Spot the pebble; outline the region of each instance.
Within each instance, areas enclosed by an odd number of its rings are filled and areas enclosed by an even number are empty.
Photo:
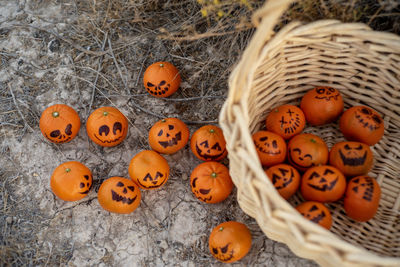
[[[11,224],[13,222],[13,218],[9,216],[6,218],[6,223],[9,224]]]

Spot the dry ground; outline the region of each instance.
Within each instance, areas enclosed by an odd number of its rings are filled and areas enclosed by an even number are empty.
[[[128,215],[111,214],[101,209],[96,198],[96,192],[103,180],[115,175],[128,176],[127,167],[131,158],[142,149],[148,149],[147,133],[153,123],[160,118],[176,116],[187,122],[192,133],[200,126],[209,123],[217,124],[218,114],[227,93],[227,79],[254,31],[249,21],[252,13],[263,1],[221,1],[221,5],[207,4],[212,1],[160,1],[98,0],[84,1],[64,0],[22,1],[0,0],[0,265],[15,266],[27,265],[112,266],[116,265],[159,266],[220,266],[211,256],[207,247],[208,234],[213,227],[226,220],[236,220],[246,223],[253,235],[253,246],[248,256],[234,265],[243,266],[315,266],[313,262],[296,257],[285,245],[271,241],[261,232],[254,220],[243,213],[237,203],[234,193],[222,204],[206,205],[193,198],[188,180],[191,171],[199,162],[191,153],[188,147],[174,155],[166,157],[172,168],[170,179],[161,189],[143,192],[143,201],[136,211]],[[291,8],[282,19],[276,29],[293,19],[308,21],[323,18],[336,18],[345,21],[363,21],[378,30],[400,33],[400,7],[398,1],[351,1],[305,0]],[[121,145],[113,148],[100,148],[87,139],[84,124],[91,111],[105,105],[116,106],[129,118],[130,128],[127,138]],[[57,199],[49,189],[49,178],[54,168],[67,160],[77,160],[88,166],[94,174],[94,189],[81,201],[69,203]],[[41,112],[48,106],[57,103],[65,103],[75,108],[80,115],[83,125],[77,138],[67,144],[55,145],[46,141],[39,131],[38,122]],[[142,84],[143,71],[149,64],[160,60],[171,61],[180,69],[183,81],[180,90],[168,99],[156,99],[147,94]],[[201,10],[207,10],[207,17],[201,16]]]

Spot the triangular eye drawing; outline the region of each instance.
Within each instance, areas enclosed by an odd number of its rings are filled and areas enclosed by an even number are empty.
[[[210,147],[209,146],[207,139],[206,141],[201,142],[200,145],[205,147],[206,148]]]
[[[215,143],[217,144],[213,145],[211,149],[215,149],[219,151],[221,151],[221,147],[220,147],[219,143]]]

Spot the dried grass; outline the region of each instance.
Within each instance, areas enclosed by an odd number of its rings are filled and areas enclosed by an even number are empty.
[[[251,6],[245,5],[239,1],[232,1],[208,11],[208,16],[202,16],[201,11],[206,5],[194,0],[149,1],[117,0],[96,0],[92,1],[62,1],[63,17],[45,22],[52,26],[44,28],[27,24],[22,20],[6,26],[0,25],[0,39],[7,38],[10,32],[19,29],[30,30],[34,39],[43,41],[42,53],[46,54],[50,40],[55,40],[51,49],[60,50],[69,56],[69,65],[75,72],[70,78],[76,88],[92,87],[91,101],[87,103],[86,116],[96,107],[112,104],[116,99],[126,99],[132,117],[143,112],[152,118],[176,115],[189,124],[216,123],[219,112],[227,91],[227,78],[254,31],[250,23],[251,14],[264,1],[247,1]],[[46,253],[39,249],[35,232],[42,227],[47,227],[49,218],[43,218],[34,202],[16,200],[14,194],[14,182],[22,176],[17,167],[5,160],[1,160],[0,181],[0,265],[47,265],[65,264],[72,255],[72,248],[67,244],[51,249]],[[368,0],[303,0],[292,6],[282,19],[278,28],[292,20],[310,21],[327,18],[368,23],[373,29],[400,33],[400,6],[398,1]],[[32,108],[35,97],[55,86],[53,81],[56,74],[50,70],[60,64],[49,59],[49,73],[43,78],[37,78],[32,74],[42,67],[32,65],[25,71],[16,70],[17,75],[24,78],[24,86],[14,89],[0,82],[0,140],[15,135],[19,140],[29,131],[37,128],[40,113]],[[142,85],[142,75],[146,66],[157,60],[173,61],[182,72],[183,83],[180,91],[171,98],[156,100],[161,105],[172,105],[175,111],[173,115],[162,110],[154,111],[152,97],[148,95]],[[201,265],[210,265],[209,259],[204,254],[205,239],[191,249],[176,247],[178,258],[191,261]],[[0,51],[1,68],[9,68],[9,62],[19,57],[13,51]],[[60,22],[66,22],[70,25],[61,32],[55,32],[55,25]],[[31,1],[32,9],[44,7],[49,1]],[[2,146],[0,157],[7,157],[7,146]],[[224,15],[218,16],[218,10],[222,10]]]

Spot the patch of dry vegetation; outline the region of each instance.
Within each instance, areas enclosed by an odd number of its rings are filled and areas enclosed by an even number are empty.
[[[131,113],[129,117],[133,118],[140,113],[145,113],[153,119],[168,116],[177,116],[190,124],[216,123],[220,109],[227,92],[227,79],[250,39],[254,30],[250,22],[252,12],[262,5],[263,1],[227,1],[175,0],[165,1],[149,0],[95,0],[91,1],[62,1],[63,16],[49,23],[54,26],[58,23],[66,23],[67,27],[61,32],[56,31],[56,27],[43,28],[31,25],[22,18],[15,18],[15,26],[0,24],[0,39],[7,39],[11,31],[29,29],[34,39],[44,42],[40,51],[45,57],[48,49],[68,54],[69,62],[65,64],[73,69],[70,82],[72,88],[92,88],[91,100],[85,104],[86,118],[94,108],[104,105],[111,105],[118,99],[125,99]],[[0,170],[0,265],[12,265],[63,264],[71,255],[71,248],[66,245],[65,250],[55,250],[45,256],[39,252],[34,234],[36,230],[47,225],[47,218],[42,218],[34,203],[19,203],[13,195],[13,179],[21,175],[16,167],[3,160]],[[376,30],[400,33],[400,6],[397,0],[302,0],[295,4],[286,12],[277,29],[292,20],[311,21],[330,18],[350,22],[357,21],[366,23]],[[16,89],[10,87],[8,82],[0,82],[0,140],[12,136],[23,138],[27,132],[37,128],[40,112],[33,108],[35,97],[55,86],[54,81],[55,73],[50,70],[44,77],[38,78],[33,75],[38,66],[31,66],[26,69],[17,71],[17,76],[24,80],[23,85]],[[142,87],[142,77],[145,67],[158,60],[172,61],[181,71],[183,83],[180,91],[171,98],[154,100]],[[0,68],[9,68],[9,61],[19,58],[15,51],[0,51]],[[31,10],[45,7],[51,0],[31,3]],[[49,58],[47,67],[55,67],[62,64]],[[6,158],[7,147],[1,147],[0,156]],[[160,106],[171,105],[172,109],[155,108],[154,102]],[[201,254],[197,257],[192,255],[190,260],[200,260]],[[146,133],[146,126],[138,126],[142,132]]]

